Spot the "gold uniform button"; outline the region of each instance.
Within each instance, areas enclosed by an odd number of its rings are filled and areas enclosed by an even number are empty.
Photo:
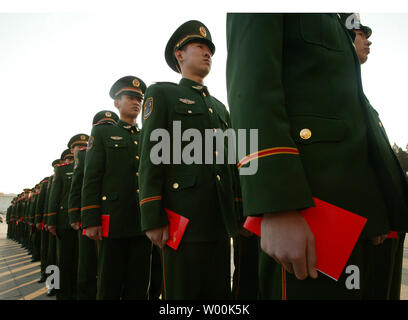
[[[139,160],[139,156],[136,156],[136,159]]]
[[[133,130],[131,130],[131,133],[134,134],[136,132]]]
[[[102,199],[104,201],[108,198],[105,196],[103,196]]]
[[[118,147],[118,144],[113,145],[116,147]]]
[[[61,206],[60,208],[62,211],[63,207],[63,206]]]
[[[213,128],[213,132],[216,133],[217,129],[215,128]]]
[[[186,111],[190,114],[192,114],[192,110],[190,110]]]
[[[209,112],[212,113],[213,113],[213,109],[211,108],[209,108]]]
[[[312,135],[312,133],[310,129],[304,128],[306,129],[302,129],[300,132],[300,137],[305,140],[311,139],[310,138]]]
[[[173,185],[173,189],[178,189],[179,188],[179,184],[178,183],[174,183]]]
[[[136,176],[139,176],[138,172],[136,172]]]
[[[217,173],[217,176],[216,177],[219,182],[221,180],[221,178]]]
[[[218,151],[215,151],[214,153],[217,158],[218,155]]]
[[[134,141],[134,144],[137,145],[139,143],[136,141]]]
[[[137,189],[136,192],[139,193],[139,189]]]
[[[380,121],[379,123],[379,127],[382,127],[382,123]]]
[[[206,93],[204,92],[203,91],[203,96],[206,97]]]

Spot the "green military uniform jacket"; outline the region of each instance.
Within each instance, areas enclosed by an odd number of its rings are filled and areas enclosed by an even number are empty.
[[[205,130],[220,130],[224,131],[230,127],[230,121],[228,113],[224,105],[209,94],[207,87],[188,79],[183,78],[178,85],[173,83],[158,83],[150,86],[145,93],[145,100],[143,112],[143,123],[141,143],[141,160],[139,180],[141,192],[141,200],[142,230],[147,230],[167,225],[168,219],[164,209],[168,209],[190,220],[182,241],[205,241],[236,234],[237,230],[237,216],[234,203],[236,196],[234,188],[234,165],[228,165],[226,140],[224,146],[224,164],[216,164],[218,155],[214,138],[213,149],[211,153],[213,164],[205,164]],[[180,138],[173,130],[174,121],[179,121],[181,125],[181,135],[188,129],[194,128],[199,130],[202,140],[200,163],[185,164],[181,159],[177,165],[177,155],[173,155],[173,148]],[[157,149],[157,141],[151,141],[152,132],[159,128],[166,129],[170,135],[170,149],[161,151],[164,157],[171,155],[170,164],[153,164],[150,157],[151,152]],[[181,141],[181,151],[188,145],[189,141]]]
[[[46,214],[46,197],[47,189],[49,181],[49,177],[41,181],[41,185],[39,193],[36,207],[35,212],[35,218],[34,222],[35,224],[44,222],[44,214]]]
[[[83,228],[102,225],[102,218],[109,219],[108,238],[121,238],[142,235],[140,228],[139,191],[137,175],[139,164],[139,128],[120,120],[115,124],[102,124],[93,127],[88,144],[85,164],[82,193],[82,200],[81,212]]]
[[[391,230],[408,231],[407,187],[401,178],[401,170],[382,134],[382,129],[369,111],[362,89],[360,65],[352,40],[337,14],[227,14],[227,46],[228,50],[227,71],[228,98],[233,126],[237,129],[259,128],[258,153],[252,157],[247,156],[241,159],[238,166],[248,166],[255,157],[258,161],[258,173],[241,177],[244,215],[254,215],[306,208],[314,205],[313,196],[368,218],[363,234],[369,237],[387,233]]]
[[[57,225],[57,230],[66,230],[71,228],[69,223],[68,212],[68,197],[72,179],[73,169],[74,163],[64,164],[60,165],[55,168],[55,177],[52,184],[50,194],[49,200],[48,215],[48,225]]]
[[[68,210],[69,220],[70,224],[78,222],[81,222],[81,194],[85,162],[86,148],[83,148],[78,151],[75,156],[74,163],[74,169],[72,179],[71,188],[69,193],[68,204]]]
[[[44,215],[43,213],[44,220],[44,224],[49,225],[48,221],[49,219],[49,214],[50,214],[48,210],[49,208],[49,199],[50,197],[52,184],[54,180],[55,176],[55,168],[54,170],[54,174],[49,177],[49,180],[46,191],[46,195],[44,207]]]

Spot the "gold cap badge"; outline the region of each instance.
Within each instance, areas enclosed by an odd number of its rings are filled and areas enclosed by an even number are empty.
[[[111,113],[110,112],[106,112],[105,115],[107,117],[111,117]]]
[[[81,140],[86,140],[86,137],[83,135],[81,135],[80,139],[81,137]]]
[[[206,30],[202,25],[199,30],[201,35],[204,37],[208,36],[207,35]]]
[[[139,80],[135,79],[132,81],[133,86],[138,87],[140,86],[140,84]]]

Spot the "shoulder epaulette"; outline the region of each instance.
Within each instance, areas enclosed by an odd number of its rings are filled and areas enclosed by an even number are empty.
[[[153,82],[156,84],[166,84],[173,85],[177,86],[178,84],[177,83],[169,82]]]

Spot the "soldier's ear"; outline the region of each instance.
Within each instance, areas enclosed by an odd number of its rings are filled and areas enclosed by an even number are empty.
[[[114,105],[119,111],[119,99],[115,99],[114,101]]]
[[[183,52],[185,51],[181,50],[176,50],[174,54],[175,54],[176,59],[179,63],[180,64],[183,60]]]

